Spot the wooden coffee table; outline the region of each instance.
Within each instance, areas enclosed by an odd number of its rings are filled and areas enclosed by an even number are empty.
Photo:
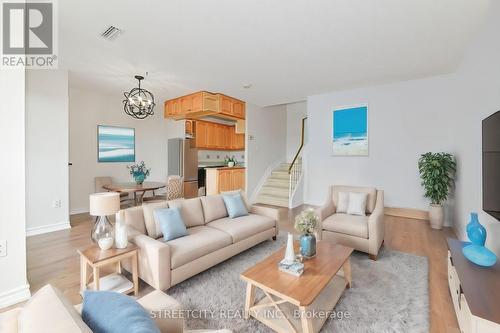
[[[297,332],[310,333],[319,331],[328,317],[328,312],[333,310],[344,290],[351,287],[351,276],[350,257],[354,249],[325,240],[317,242],[317,253],[315,257],[304,261],[304,273],[298,277],[279,271],[278,264],[284,257],[285,247],[241,274],[241,278],[247,282],[245,309],[245,318],[254,317],[277,332]],[[264,291],[265,297],[256,303],[255,298],[256,287]],[[297,242],[295,246],[297,252],[299,247]],[[321,315],[314,315],[318,310]]]

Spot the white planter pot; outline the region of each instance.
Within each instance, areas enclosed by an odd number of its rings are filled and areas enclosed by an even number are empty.
[[[444,221],[444,214],[442,205],[431,204],[429,210],[429,219],[431,228],[436,229],[442,229]]]
[[[228,162],[228,167],[234,167],[235,165],[235,163],[233,162]]]

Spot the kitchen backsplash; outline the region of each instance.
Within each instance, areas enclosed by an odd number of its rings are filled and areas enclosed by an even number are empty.
[[[236,161],[240,163],[244,163],[245,161],[245,152],[243,151],[228,151],[198,150],[198,161],[201,162],[219,162],[219,161],[223,162],[226,157],[235,157]]]

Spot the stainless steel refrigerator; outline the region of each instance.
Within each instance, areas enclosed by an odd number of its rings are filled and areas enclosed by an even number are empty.
[[[195,148],[191,148],[191,139],[176,138],[168,140],[168,175],[178,175],[184,178],[184,197],[189,198],[198,197],[198,150]]]

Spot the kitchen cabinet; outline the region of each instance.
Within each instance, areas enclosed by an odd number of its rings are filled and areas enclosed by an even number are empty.
[[[226,191],[241,190],[245,190],[245,177],[246,169],[241,167],[226,167],[222,168],[210,168],[206,169],[206,191],[207,195],[218,194]]]
[[[176,98],[165,101],[164,106],[164,117],[174,119],[197,119],[209,115],[234,120],[241,119],[245,119],[246,115],[245,106],[246,106],[245,102],[223,94],[217,93],[216,94],[204,91],[199,92]]]
[[[192,122],[193,132],[195,147],[199,149],[216,150],[245,150],[245,134],[237,134],[235,131],[235,126],[228,125],[211,122],[197,120]]]
[[[188,95],[165,101],[164,106],[164,117],[174,119],[189,119],[216,113],[219,109],[219,96],[205,91],[198,92]]]

